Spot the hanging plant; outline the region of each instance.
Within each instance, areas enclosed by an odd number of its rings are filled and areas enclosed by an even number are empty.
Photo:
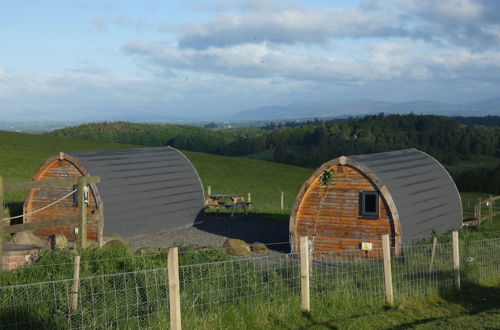
[[[320,177],[320,187],[324,187],[329,184],[332,180],[335,173],[334,169],[330,169],[330,170],[325,169]]]

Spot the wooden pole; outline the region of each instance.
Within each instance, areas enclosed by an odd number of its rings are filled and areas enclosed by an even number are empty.
[[[99,211],[98,220],[97,240],[97,242],[99,247],[102,247],[104,242],[104,208],[103,203],[101,200],[98,205],[98,213]]]
[[[392,278],[391,261],[391,251],[389,234],[382,235],[383,256],[384,268],[385,288],[386,302],[391,305],[394,303],[393,292]]]
[[[301,310],[304,312],[310,312],[310,275],[309,271],[310,267],[309,266],[310,262],[309,257],[309,240],[307,236],[302,236],[300,242],[300,252],[301,274]]]
[[[478,225],[481,225],[481,204],[482,202],[480,197],[479,196],[478,205]]]
[[[74,261],[74,267],[73,282],[71,290],[71,309],[76,312],[78,305],[78,296],[79,292],[80,276],[80,256],[75,256]]]
[[[435,254],[437,242],[437,237],[433,237],[433,242],[431,256],[429,268],[429,273],[432,273],[433,269],[433,265],[435,257]]]
[[[284,193],[285,192],[281,191],[281,210],[285,209],[284,208]]]
[[[170,329],[175,330],[181,330],[181,318],[180,295],[179,270],[178,267],[178,251],[177,247],[169,248],[168,255],[168,280],[170,309]]]
[[[79,176],[78,179],[78,206],[79,228],[79,234],[80,238],[79,241],[80,249],[84,249],[86,247],[87,233],[87,206],[85,202],[85,188],[87,184],[86,176]]]
[[[207,195],[211,195],[211,186],[208,186],[207,189]]]
[[[453,231],[452,234],[452,241],[453,261],[453,265],[454,285],[456,289],[456,290],[460,290],[461,285],[460,280],[460,266],[459,245],[459,240],[458,231]]]
[[[4,177],[0,176],[0,270],[4,269],[3,268],[3,234],[4,236],[3,229],[3,220],[4,206],[3,185],[3,178]]]
[[[489,219],[491,222],[493,215],[493,196],[491,195],[489,195],[488,205],[489,209],[488,208],[489,212]]]
[[[252,205],[251,204],[251,193],[248,193],[247,196],[247,202],[249,203],[248,206],[249,204],[249,209],[250,209]]]

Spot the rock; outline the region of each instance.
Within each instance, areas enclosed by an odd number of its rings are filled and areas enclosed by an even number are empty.
[[[68,241],[65,235],[63,234],[52,234],[54,235],[50,235],[48,239],[50,248],[53,249],[64,249],[68,247]]]
[[[154,254],[158,254],[159,252],[159,250],[157,249],[146,247],[142,247],[138,249],[135,252],[136,255],[141,255],[141,256]]]
[[[243,256],[247,255],[250,251],[250,248],[247,243],[242,240],[236,239],[227,239],[223,245],[224,249],[225,247],[225,252],[229,254],[239,256]]]
[[[268,247],[264,244],[260,242],[255,242],[250,245],[251,247],[251,251],[260,254],[265,254],[269,253],[269,251]]]
[[[10,243],[14,244],[27,245],[33,245],[39,247],[46,247],[46,242],[36,235],[31,231],[22,231],[17,233],[11,238]]]
[[[103,248],[118,247],[120,246],[128,249],[128,243],[125,241],[123,239],[119,234],[115,234],[110,237],[108,237],[104,239],[105,243],[103,247]]]

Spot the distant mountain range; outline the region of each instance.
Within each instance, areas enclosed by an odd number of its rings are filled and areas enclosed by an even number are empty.
[[[452,104],[430,101],[416,101],[399,103],[382,101],[360,100],[345,102],[333,103],[312,103],[292,104],[285,106],[267,106],[241,111],[234,114],[224,116],[224,120],[240,121],[255,120],[286,120],[316,118],[333,118],[355,116],[380,113],[398,113],[403,114],[412,112],[416,114],[429,114],[449,116],[475,116],[500,115],[500,97],[469,103]]]

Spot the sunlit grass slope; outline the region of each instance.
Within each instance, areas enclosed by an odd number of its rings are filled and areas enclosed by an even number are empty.
[[[251,193],[255,212],[279,210],[281,190],[285,192],[285,208],[290,208],[297,193],[303,183],[313,170],[263,161],[232,157],[226,157],[194,152],[185,152],[199,173],[206,190],[209,184],[212,188],[212,193],[240,193],[244,194]],[[43,162],[49,157],[61,151],[70,152],[132,148],[137,146],[74,139],[47,135],[35,135],[0,131],[0,175],[4,177],[4,182],[29,181]],[[23,201],[24,192],[7,193],[6,203],[19,203]]]

